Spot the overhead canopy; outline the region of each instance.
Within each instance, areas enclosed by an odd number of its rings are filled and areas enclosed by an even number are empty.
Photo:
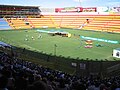
[[[5,43],[1,41],[0,42],[0,47],[12,47],[10,45]]]

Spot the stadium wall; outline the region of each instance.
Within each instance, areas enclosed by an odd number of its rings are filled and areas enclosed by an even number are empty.
[[[41,12],[42,15],[110,15],[109,12],[86,12],[74,13],[59,13],[53,12],[55,13],[45,12]]]
[[[26,52],[28,56],[32,56],[32,58],[38,58],[36,59],[40,61],[41,59],[43,63],[43,61],[46,62],[48,64],[50,64],[52,68],[53,69],[65,72],[79,76],[95,75],[110,76],[116,76],[114,75],[118,74],[119,69],[120,65],[117,64],[120,64],[120,61],[116,60],[112,61],[106,60],[108,59],[103,60],[101,59],[97,59],[93,60],[88,58],[84,59],[82,59],[78,58],[74,59],[69,56],[70,57],[56,56],[55,56],[51,54],[48,55],[48,54],[42,52],[32,51],[26,49],[26,51],[24,52]],[[21,53],[21,55],[23,54],[25,53]],[[73,64],[74,62],[74,66]]]

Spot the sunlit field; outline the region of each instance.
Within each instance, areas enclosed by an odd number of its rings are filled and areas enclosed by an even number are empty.
[[[45,52],[43,53],[49,54],[66,57],[75,58],[79,57],[81,59],[85,59],[87,58],[95,60],[96,59],[103,59],[114,60],[114,58],[112,56],[113,49],[120,48],[120,34],[115,34],[104,32],[85,31],[81,30],[65,29],[39,29],[40,30],[54,31],[57,30],[57,31],[59,30],[63,32],[67,32],[71,33],[71,37],[63,37],[59,35],[52,36],[47,33],[37,31],[38,29],[34,29],[36,30],[12,30],[0,31],[0,41],[2,41],[14,46],[15,46],[28,49],[31,50],[41,52]],[[89,48],[84,47],[87,46],[86,41],[88,39],[84,38],[81,38],[81,36],[94,38],[101,39],[109,40],[113,41],[117,41],[119,42],[115,44],[115,43],[106,42],[102,41],[92,40],[92,46],[93,47]]]

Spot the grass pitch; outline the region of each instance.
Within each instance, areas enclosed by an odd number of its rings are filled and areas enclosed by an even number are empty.
[[[45,33],[41,33],[36,30],[16,30],[0,31],[0,41],[2,41],[14,46],[15,46],[28,49],[31,50],[41,52],[43,52],[47,54],[52,54],[52,55],[56,54],[57,56],[61,56],[59,55],[66,57],[74,58],[74,59],[78,57],[81,59],[85,59],[88,58],[93,60],[97,59],[101,60],[99,59],[106,60],[104,59],[113,60],[117,58],[113,58],[112,55],[113,49],[120,48],[120,44],[115,44],[104,42],[97,41],[93,41],[93,47],[91,48],[87,48],[83,47],[86,45],[84,39],[80,38],[80,36],[83,36],[104,39],[108,40],[112,40],[119,41],[120,43],[120,34],[115,34],[104,32],[85,31],[81,30],[65,29],[38,29],[41,30],[60,30],[68,32],[72,34],[72,35],[70,38],[66,37],[62,37],[58,35],[54,36],[50,36],[49,34]],[[96,47],[97,43],[98,44],[102,45],[102,47]],[[42,38],[39,37],[40,33],[42,37]],[[118,58],[117,60],[119,60]]]

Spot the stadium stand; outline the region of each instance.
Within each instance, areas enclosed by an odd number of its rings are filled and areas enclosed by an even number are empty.
[[[21,6],[7,5],[0,5],[0,17],[5,19],[8,24],[9,24],[12,29],[22,29],[29,28],[33,28],[32,24],[29,24],[32,23],[27,21],[27,17],[40,17],[41,16],[39,7],[37,6]],[[0,29],[3,29],[7,27],[5,26],[3,26],[4,28],[1,27]]]
[[[83,17],[80,15],[69,15],[71,14],[67,15],[59,14],[54,15],[50,14],[51,15],[47,14],[44,14],[46,15],[42,15],[45,17],[37,18],[32,19],[34,18],[29,18],[27,19],[33,23],[34,26],[35,24],[35,27],[40,27],[45,26],[52,27],[56,27],[71,28],[79,28],[79,26],[80,26],[84,23],[85,23],[87,18],[83,16]]]
[[[31,28],[32,26],[31,27],[29,23],[31,22],[28,22],[26,18],[6,18],[6,19],[11,27],[14,29],[22,29]]]
[[[119,20],[120,16],[119,14],[114,14],[112,15],[108,13],[107,14],[103,13],[97,13],[96,10],[98,8],[88,8],[87,7],[88,11],[92,9],[95,12],[85,13],[84,11],[84,7],[83,9],[83,13],[82,11],[78,13],[76,10],[77,10],[77,8],[73,9],[73,8],[71,9],[75,10],[74,13],[69,9],[70,11],[66,13],[67,12],[61,13],[62,12],[56,13],[55,13],[56,11],[52,8],[53,9],[49,9],[41,8],[41,10],[40,9],[38,6],[23,6],[5,5],[0,5],[0,10],[1,8],[0,14],[1,12],[0,17],[5,19],[8,23],[10,26],[10,27],[6,25],[0,24],[1,26],[0,30],[1,29],[8,28],[17,29],[34,28],[41,28],[45,26],[50,27],[61,28],[59,27],[66,28],[77,28],[87,30],[104,31],[108,32],[112,32],[119,33],[120,31],[119,23],[120,19]],[[89,19],[90,23],[86,23],[87,21],[85,20]],[[41,13],[41,11],[42,9],[43,13]],[[64,10],[68,10],[67,8]],[[64,9],[59,9],[62,10]],[[71,11],[72,13],[69,12]]]
[[[79,77],[72,75],[59,71],[58,71],[43,67],[43,66],[35,64],[34,63],[22,60],[3,52],[0,52],[0,89],[5,90],[120,90],[120,76],[108,77],[102,78],[98,76],[96,77],[91,76],[93,75],[86,77]]]
[[[8,23],[3,19],[5,18],[0,18],[0,29],[11,29],[11,28]]]
[[[90,23],[85,27],[84,28],[84,29],[91,30],[105,31],[110,32],[115,32],[119,33],[119,28],[120,30],[118,23],[119,20],[117,19],[116,21],[116,18],[120,17],[116,15],[117,16],[113,15],[102,15],[104,16],[97,15],[99,16],[94,16],[94,18],[91,23]],[[113,25],[113,23],[114,23],[114,24]]]
[[[40,15],[40,11],[38,6],[19,6],[15,5],[17,6],[13,5],[0,5],[0,17],[5,17],[9,18],[14,17],[28,17],[26,16],[33,17],[39,17]]]
[[[81,15],[61,15],[57,14],[59,15],[43,15],[43,17],[35,18],[10,18],[12,19],[7,18],[7,20],[9,24],[13,29],[28,28],[33,28],[31,27],[38,28],[42,28],[43,26],[54,27],[72,28],[78,28],[84,24],[85,22],[86,24],[86,19],[89,19],[90,21],[90,23],[85,25],[86,26],[81,29],[88,30],[102,31],[113,32],[119,33],[120,32],[119,29],[120,29],[119,26],[119,16],[115,15],[117,16],[104,15],[100,16],[101,15],[94,15],[90,16],[92,15],[87,16]],[[29,23],[29,25],[28,25],[25,23]],[[27,21],[24,20],[26,19]]]
[[[78,28],[87,22],[86,19],[89,19],[90,23],[88,23],[81,29],[88,30],[103,31],[109,32],[113,32],[118,33],[120,32],[119,29],[120,29],[119,24],[119,15],[79,15],[81,14],[77,15],[69,15],[71,14],[65,15],[58,14],[56,15],[42,15],[45,17],[37,18],[28,18],[28,20],[32,22],[34,26],[38,28],[39,26],[39,28],[43,26],[54,27],[72,28]]]
[[[49,15],[39,18],[28,18],[28,21],[33,23],[31,24],[36,28],[42,28],[43,26],[54,27],[54,26],[51,20]]]

